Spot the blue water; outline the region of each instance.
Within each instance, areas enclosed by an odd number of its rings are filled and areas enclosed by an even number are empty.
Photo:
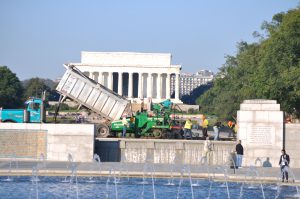
[[[38,199],[64,199],[68,198],[81,199],[111,198],[116,199],[140,199],[138,198],[150,199],[154,198],[154,190],[155,190],[155,199],[170,199],[174,198],[191,199],[193,194],[195,199],[208,197],[217,199],[228,198],[227,187],[225,183],[205,180],[191,180],[194,185],[191,190],[190,179],[174,179],[174,185],[168,185],[168,179],[154,179],[154,187],[153,189],[152,179],[150,178],[144,180],[140,178],[120,178],[116,184],[114,178],[101,177],[103,178],[94,178],[90,179],[85,177],[77,177],[77,186],[75,178],[70,182],[70,177],[67,178],[67,182],[63,182],[66,177],[47,177],[39,176],[37,182],[31,180],[31,177],[21,177],[12,177],[12,181],[6,181],[6,177],[0,177],[0,198],[7,199]],[[278,186],[275,184],[265,184],[263,186],[265,198],[275,198],[276,194],[280,196],[277,198],[295,197],[297,193],[296,186],[280,186],[278,192]],[[259,184],[252,185],[246,184],[243,187],[243,199],[255,199],[262,198],[262,191]],[[228,185],[230,198],[239,198],[241,190],[242,183],[234,182],[229,182]]]

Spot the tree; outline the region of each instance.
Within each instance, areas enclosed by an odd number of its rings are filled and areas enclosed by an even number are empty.
[[[33,78],[26,80],[25,80],[22,82],[25,89],[25,91],[24,98],[26,99],[29,97],[42,97],[43,92],[46,91],[46,101],[58,101],[59,95],[55,90],[55,88],[57,85],[52,80],[48,79],[43,79],[39,78],[35,77],[37,78]]]
[[[11,70],[6,66],[0,66],[0,107],[7,108],[18,108],[22,106],[23,105],[23,101],[21,96],[23,95],[23,88],[20,81],[16,75],[15,73],[11,72]]]
[[[223,65],[213,83],[213,87],[206,92],[197,99],[197,103],[202,107],[202,111],[207,114],[215,114],[224,119],[234,115],[239,108],[239,104],[246,99],[270,99],[277,100],[281,105],[282,110],[290,114],[295,114],[298,118],[300,115],[300,77],[299,79],[300,70],[300,7],[285,13],[275,14],[271,22],[263,22],[262,30],[265,31],[267,36],[255,43],[250,44],[246,42],[242,42],[238,43],[236,56],[227,56],[225,64]]]
[[[196,99],[206,91],[212,87],[212,84],[211,83],[207,83],[209,84],[202,85],[196,88],[191,91],[190,95],[183,95],[181,98],[182,102],[185,104],[195,105],[196,103]]]
[[[35,77],[37,78],[32,78],[27,81],[24,85],[25,91],[24,96],[26,99],[30,97],[36,97],[41,98],[44,91],[49,92],[51,89],[47,86],[45,84],[43,80],[39,78]]]

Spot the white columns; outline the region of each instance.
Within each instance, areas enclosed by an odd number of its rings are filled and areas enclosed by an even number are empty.
[[[103,78],[103,73],[101,72],[99,72],[98,80],[98,84],[99,83],[103,85],[103,81],[104,83]]]
[[[123,94],[123,72],[119,72],[118,75],[118,94],[121,95]]]
[[[175,100],[179,100],[179,73],[178,73],[176,74],[175,75]]]
[[[142,73],[138,73],[139,77],[138,75],[138,98],[141,98],[139,99],[143,98],[142,83]]]
[[[90,72],[89,75],[90,78],[94,80],[95,80],[95,73],[94,72]]]
[[[128,98],[133,98],[133,73],[128,73]],[[139,83],[140,85],[140,82]]]
[[[167,73],[166,76],[166,99],[170,99],[170,78],[171,74]]]
[[[113,72],[108,72],[108,86],[107,84],[108,89],[113,90]]]
[[[157,91],[156,89],[157,93],[156,99],[157,97],[157,99],[161,99],[162,93],[162,86],[161,73],[157,73],[157,85],[156,83]]]
[[[153,87],[152,80],[152,73],[148,73],[147,82],[147,98],[152,98],[152,85]]]

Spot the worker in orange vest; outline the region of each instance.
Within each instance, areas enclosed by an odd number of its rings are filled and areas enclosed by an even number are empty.
[[[234,133],[235,123],[232,121],[228,121],[228,126],[230,129],[228,136],[228,137],[232,137]]]

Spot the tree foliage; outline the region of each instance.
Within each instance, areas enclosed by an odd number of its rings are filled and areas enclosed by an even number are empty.
[[[197,98],[212,87],[212,84],[211,83],[207,83],[209,84],[202,85],[198,87],[191,91],[190,95],[184,95],[181,97],[181,101],[185,104],[189,104],[192,105],[196,104],[196,102]]]
[[[22,106],[23,104],[22,96],[23,94],[23,88],[20,81],[16,75],[15,73],[11,72],[11,71],[8,67],[4,66],[0,66],[0,107],[7,108],[18,108]]]
[[[59,94],[54,90],[55,85],[53,81],[48,79],[35,78],[31,78],[31,79],[23,81],[23,85],[25,89],[24,98],[26,99],[29,97],[37,97],[41,98],[43,94],[44,90],[46,93],[46,102],[49,101],[54,101],[58,100],[59,96]]]
[[[263,22],[262,26],[262,30],[266,32],[266,36],[261,38],[258,42],[250,44],[243,42],[238,43],[236,56],[227,56],[225,64],[221,67],[219,72],[213,83],[213,87],[197,99],[197,102],[205,113],[214,114],[222,118],[228,118],[235,114],[243,100],[248,99],[268,99],[277,100],[281,105],[281,109],[287,113],[296,115],[298,118],[300,115],[300,21],[300,7],[285,13],[281,13],[274,15],[271,22]]]

